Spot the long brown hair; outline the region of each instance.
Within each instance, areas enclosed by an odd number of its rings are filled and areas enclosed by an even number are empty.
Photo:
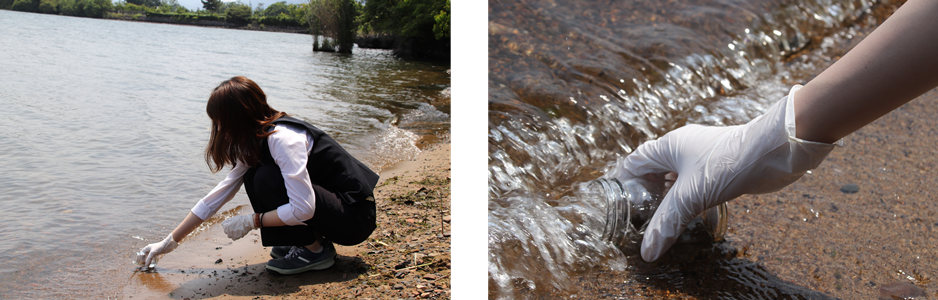
[[[242,76],[236,76],[219,84],[213,91],[207,103],[206,112],[212,121],[211,134],[205,153],[205,159],[210,169],[214,173],[219,171],[229,164],[233,166],[240,162],[253,166],[259,162],[261,141],[273,132],[267,132],[273,121],[287,114],[273,109],[267,103],[266,96],[259,86],[251,80]]]

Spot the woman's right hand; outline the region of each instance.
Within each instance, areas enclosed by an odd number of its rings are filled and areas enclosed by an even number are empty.
[[[795,93],[800,87],[796,85],[789,94],[774,105],[763,115],[744,125],[721,127],[690,125],[675,130],[656,140],[646,142],[625,158],[615,176],[625,180],[636,177],[673,172],[678,174],[665,176],[666,181],[675,180],[649,223],[642,242],[641,255],[645,261],[655,261],[675,243],[690,221],[707,209],[745,194],[755,194],[775,191],[795,181],[808,171],[818,166],[835,145],[799,140],[794,134],[796,130],[793,102]]]
[[[151,261],[158,255],[166,254],[174,250],[178,246],[178,242],[174,240],[171,232],[165,239],[160,242],[156,243],[150,244],[141,249],[141,253],[142,251],[146,257],[145,261],[145,265],[150,265]]]

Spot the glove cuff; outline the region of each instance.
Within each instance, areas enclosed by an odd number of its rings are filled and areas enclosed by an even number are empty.
[[[796,137],[796,122],[794,106],[795,97],[795,93],[803,87],[802,85],[794,85],[789,92],[785,110],[785,129],[789,139],[794,142],[811,145],[814,144],[818,146],[828,146],[832,145],[837,146],[843,146],[843,139],[840,139],[831,144],[809,141],[801,139]]]
[[[179,244],[179,242],[175,241],[171,232],[164,241],[167,251],[168,252],[174,250]]]
[[[842,139],[832,144],[808,141],[795,137],[796,128],[794,104],[796,92],[803,86],[797,85],[790,90],[789,94],[771,107],[765,113],[748,123],[737,132],[727,137],[727,148],[740,150],[734,152],[731,161],[735,164],[718,174],[727,174],[732,177],[722,186],[717,186],[718,193],[712,197],[717,203],[727,201],[744,194],[759,194],[777,191],[802,177],[809,170],[817,168],[835,147],[844,145]],[[721,166],[720,162],[730,158],[724,158],[707,167],[712,169]],[[742,181],[745,184],[735,184]]]
[[[795,96],[796,92],[803,86],[795,85],[790,92],[786,103],[785,126],[786,131],[789,141],[791,157],[791,161],[796,164],[803,164],[799,167],[792,166],[796,169],[802,169],[805,171],[817,168],[831,151],[837,146],[843,146],[843,138],[831,144],[804,140],[796,137],[796,126],[794,106]]]

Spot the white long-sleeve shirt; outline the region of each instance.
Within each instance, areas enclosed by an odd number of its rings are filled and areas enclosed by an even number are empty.
[[[288,225],[306,225],[303,221],[311,219],[315,211],[315,197],[307,169],[308,155],[314,144],[312,137],[304,128],[298,125],[283,123],[277,123],[274,128],[275,132],[267,138],[270,152],[275,162],[280,169],[285,183],[289,202],[277,208],[277,216]],[[190,211],[205,221],[214,214],[222,206],[233,198],[243,184],[243,176],[249,168],[245,163],[239,163],[228,173],[227,177],[193,207]]]

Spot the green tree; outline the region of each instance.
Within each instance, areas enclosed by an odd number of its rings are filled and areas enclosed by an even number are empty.
[[[112,6],[112,2],[109,0],[79,0],[77,3],[80,14],[79,16],[89,17],[96,18],[103,18],[106,12],[110,10]]]
[[[226,14],[228,21],[236,24],[241,25],[247,24],[251,16],[251,8],[247,5],[238,3],[228,7]]]
[[[18,11],[31,12],[38,12],[39,8],[40,0],[16,0],[12,6],[12,10]]]
[[[364,25],[377,32],[381,32],[390,33],[394,31],[394,10],[397,0],[393,4],[391,0],[366,0],[362,13],[361,20]]]
[[[0,0],[0,9],[12,9],[12,5],[14,4],[14,0]]]
[[[285,1],[281,1],[270,5],[264,10],[263,15],[273,17],[280,15],[281,13],[285,14],[290,15],[290,11],[286,2]]]
[[[77,4],[75,0],[60,0],[58,4],[58,9],[59,13],[63,15],[74,16],[78,16],[80,13]]]
[[[40,12],[48,14],[56,14],[58,13],[57,4],[58,4],[56,0],[41,0],[40,3],[39,8],[38,8]]]
[[[447,0],[444,9],[438,12],[434,19],[433,31],[436,39],[446,38],[450,37],[450,0]]]
[[[342,53],[351,53],[354,43],[355,33],[357,30],[356,20],[360,10],[358,2],[351,0],[311,0],[309,7],[309,21],[311,32],[314,36],[314,51],[319,51],[318,35],[322,35],[328,39],[324,40],[325,47],[321,50],[330,51],[334,51]]]
[[[370,29],[380,32],[411,37],[438,39],[449,36],[450,20],[450,0],[366,0],[362,17],[362,21]]]
[[[398,25],[399,30],[402,35],[418,37],[436,37],[432,30],[435,23],[434,17],[444,10],[446,2],[439,0],[418,0],[416,1],[408,1],[400,2],[397,7],[400,18]]]
[[[289,14],[295,22],[301,26],[305,26],[308,25],[308,20],[307,16],[309,12],[309,3],[305,3],[301,4],[292,4],[288,5]]]
[[[222,3],[220,0],[201,0],[202,5],[203,3],[203,8],[208,11],[217,12]]]

